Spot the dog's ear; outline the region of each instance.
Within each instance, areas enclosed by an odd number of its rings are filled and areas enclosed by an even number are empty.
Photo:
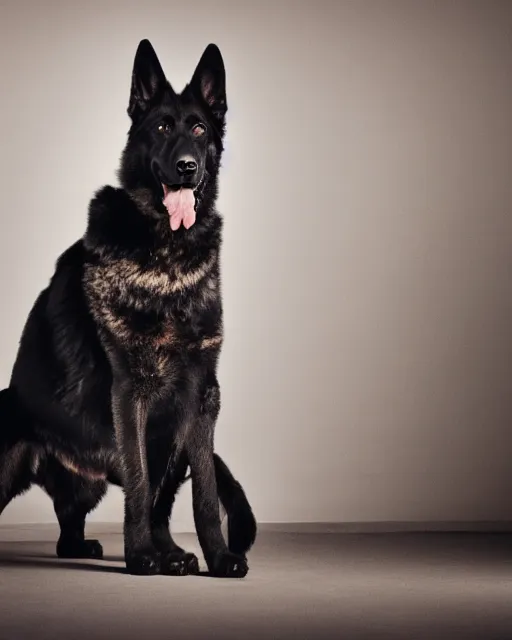
[[[135,57],[132,76],[131,92],[130,97],[128,111],[129,116],[133,119],[138,112],[146,110],[153,98],[164,89],[167,83],[165,76],[157,56],[149,40],[145,39],[139,43]]]
[[[223,60],[219,48],[214,44],[209,44],[205,50],[197,66],[192,78],[190,85],[194,92],[203,99],[210,108],[213,115],[222,125],[227,109],[225,71]]]

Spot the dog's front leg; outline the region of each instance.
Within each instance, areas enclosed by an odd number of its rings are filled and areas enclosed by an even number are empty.
[[[125,382],[114,384],[112,397],[113,413],[116,437],[122,464],[125,501],[124,534],[125,562],[128,572],[137,575],[152,575],[160,572],[160,557],[152,542],[150,522],[151,496],[147,462],[146,441],[147,405],[143,398],[137,396],[131,386]]]
[[[241,578],[247,574],[248,568],[246,559],[229,551],[222,534],[219,510],[219,504],[213,456],[214,451],[213,442],[214,429],[220,405],[220,394],[218,385],[216,381],[206,387],[202,400],[200,417],[190,428],[187,439],[187,450],[191,472],[194,520],[199,541],[210,573],[215,576]]]

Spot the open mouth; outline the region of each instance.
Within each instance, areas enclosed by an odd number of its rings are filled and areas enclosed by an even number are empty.
[[[182,223],[185,229],[189,229],[196,221],[196,214],[195,207],[196,201],[194,188],[190,185],[185,184],[179,185],[168,185],[162,182],[161,184],[163,191],[163,203],[166,208],[170,218],[170,226],[173,231],[178,230]]]

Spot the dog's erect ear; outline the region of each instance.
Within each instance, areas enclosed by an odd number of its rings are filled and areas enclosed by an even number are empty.
[[[151,101],[166,85],[166,79],[158,58],[149,40],[145,39],[139,43],[135,57],[133,69],[131,91],[128,110],[128,114],[132,118],[140,111],[144,111],[148,106]]]
[[[209,44],[205,50],[196,68],[190,84],[194,92],[201,97],[209,106],[215,118],[223,122],[227,109],[225,74],[225,70],[222,56],[218,47],[214,44]]]

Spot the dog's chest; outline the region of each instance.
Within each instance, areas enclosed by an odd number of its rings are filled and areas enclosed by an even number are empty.
[[[105,259],[85,267],[85,288],[96,323],[119,343],[133,346],[139,344],[156,350],[169,349],[192,349],[206,342],[221,344],[221,307],[217,251],[208,251],[201,255],[191,255],[182,251],[173,253],[167,247],[149,253],[142,259],[127,258]]]

